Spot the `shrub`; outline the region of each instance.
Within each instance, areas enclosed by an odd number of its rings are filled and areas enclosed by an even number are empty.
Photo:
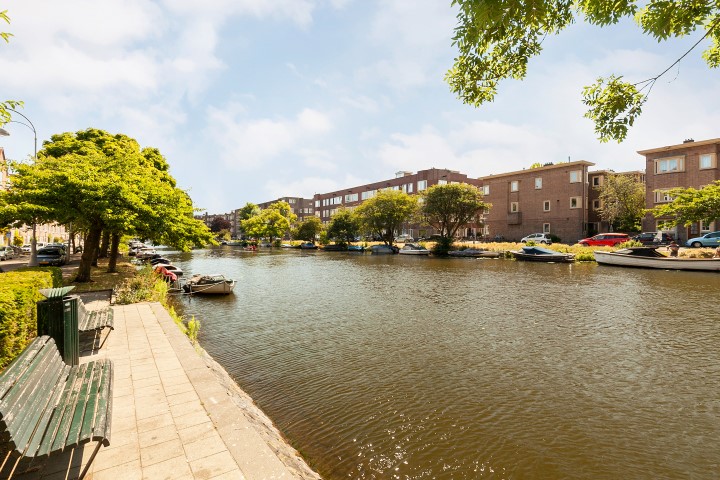
[[[167,293],[167,283],[156,273],[155,273],[150,265],[146,265],[136,273],[134,277],[126,280],[118,286],[116,293],[116,303],[121,304],[128,304],[146,301],[161,301]]]
[[[635,240],[629,240],[627,241],[622,243],[616,246],[620,249],[634,247],[641,247],[644,245],[640,242]]]
[[[46,269],[29,271],[27,269],[23,271],[16,271],[5,273],[0,273],[0,369],[2,369],[18,355],[37,334],[37,316],[36,303],[45,298],[39,293],[39,289],[53,287],[53,274]]]

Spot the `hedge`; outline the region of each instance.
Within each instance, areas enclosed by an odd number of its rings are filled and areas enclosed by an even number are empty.
[[[0,370],[10,363],[27,345],[37,334],[37,319],[36,302],[45,298],[39,292],[39,288],[62,287],[62,274],[59,268],[25,269],[0,274]]]

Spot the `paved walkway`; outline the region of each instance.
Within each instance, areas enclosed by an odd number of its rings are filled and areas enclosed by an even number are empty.
[[[229,392],[181,332],[161,305],[152,302],[125,306],[115,306],[115,329],[98,353],[80,358],[82,362],[105,356],[114,361],[113,407],[111,446],[101,448],[86,477],[96,480],[115,479],[131,480],[136,479],[280,479],[307,478],[283,463],[237,405],[232,400]],[[63,454],[40,466],[38,471],[21,474],[17,478],[39,478],[46,480],[65,478],[67,472],[74,479],[93,451],[92,444],[76,450],[75,457]]]

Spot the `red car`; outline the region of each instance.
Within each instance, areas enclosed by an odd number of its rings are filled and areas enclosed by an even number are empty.
[[[578,243],[583,246],[614,246],[618,244],[626,242],[629,240],[629,236],[627,234],[619,233],[602,233],[589,238],[582,239]]]

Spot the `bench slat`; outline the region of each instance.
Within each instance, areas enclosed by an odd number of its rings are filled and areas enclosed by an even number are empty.
[[[112,411],[112,392],[114,381],[114,367],[112,361],[106,361],[103,366],[102,382],[100,388],[101,393],[97,408],[96,417],[97,417],[93,439],[100,441],[102,436],[103,445],[109,446],[110,442]]]
[[[108,401],[111,401],[110,394],[110,386],[112,382],[112,369],[109,362],[96,362],[93,382],[87,404],[85,417],[78,435],[78,442],[89,441],[101,437],[109,443],[109,431],[105,432]]]
[[[71,370],[64,389],[59,401],[59,410],[57,418],[53,417],[52,422],[54,428],[52,429],[55,433],[53,437],[49,439],[50,445],[47,451],[63,451],[65,443],[72,424],[76,406],[80,392],[81,382],[88,368],[88,364],[82,364]],[[41,455],[45,448],[41,447],[40,451]]]
[[[33,361],[35,357],[38,353],[48,341],[51,337],[45,336],[35,338],[25,349],[25,350],[6,367],[0,380],[0,399],[4,397],[10,389],[16,382],[20,375],[22,375]]]
[[[92,416],[94,412],[96,394],[93,396],[95,384],[100,382],[98,371],[97,373],[96,364],[88,367],[86,374],[82,381],[79,397],[75,407],[72,424],[65,442],[66,446],[70,446],[74,447],[79,444],[82,427],[89,412]]]

